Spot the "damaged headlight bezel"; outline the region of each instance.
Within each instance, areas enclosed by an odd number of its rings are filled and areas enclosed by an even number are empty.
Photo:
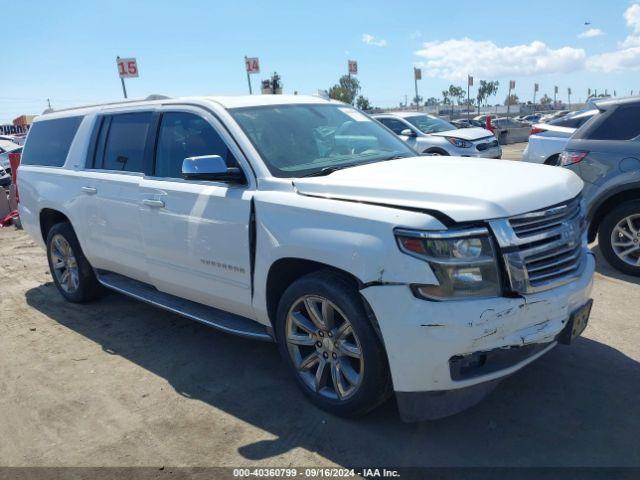
[[[438,301],[492,298],[503,295],[502,276],[499,263],[497,246],[487,227],[472,227],[472,228],[429,231],[396,228],[394,232],[398,246],[402,252],[428,263],[438,281],[438,285],[426,284],[411,284],[411,290],[415,296],[422,299]]]

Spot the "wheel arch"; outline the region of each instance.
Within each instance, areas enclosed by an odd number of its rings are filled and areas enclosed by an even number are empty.
[[[67,215],[60,211],[52,208],[43,208],[39,214],[39,225],[42,238],[45,244],[47,240],[48,234],[51,228],[56,224],[66,222],[71,223]]]
[[[424,153],[428,154],[435,153],[444,156],[450,156],[450,153],[440,147],[430,147],[421,152]]]
[[[286,257],[276,260],[270,267],[267,275],[266,286],[266,304],[268,316],[274,331],[279,301],[286,289],[298,279],[308,274],[322,270],[330,270],[343,275],[355,284],[359,290],[363,284],[356,276],[349,272],[329,264],[307,259],[294,257]]]

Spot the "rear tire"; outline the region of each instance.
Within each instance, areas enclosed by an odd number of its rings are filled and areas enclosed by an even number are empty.
[[[599,226],[598,235],[599,246],[606,260],[616,269],[624,273],[634,276],[640,276],[640,200],[632,200],[624,203],[615,208],[605,216]]]
[[[547,159],[544,163],[546,165],[555,166],[559,166],[559,156],[560,155],[556,154]]]
[[[49,230],[46,241],[48,262],[53,280],[61,295],[67,300],[74,303],[86,303],[96,298],[102,293],[102,288],[95,276],[93,269],[84,255],[71,224],[66,222],[56,224]]]
[[[345,275],[329,270],[323,270],[302,277],[289,286],[280,300],[277,313],[276,336],[280,351],[288,367],[306,396],[318,407],[336,415],[350,417],[363,415],[384,402],[391,392],[391,384],[386,355],[382,343],[372,325],[359,292],[354,282]]]

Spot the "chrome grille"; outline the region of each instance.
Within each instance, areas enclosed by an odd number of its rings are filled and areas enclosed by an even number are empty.
[[[512,289],[521,293],[532,293],[549,289],[571,281],[578,275],[583,265],[586,251],[585,229],[586,225],[580,198],[579,196],[571,201],[555,206],[506,219],[489,221],[501,248]]]

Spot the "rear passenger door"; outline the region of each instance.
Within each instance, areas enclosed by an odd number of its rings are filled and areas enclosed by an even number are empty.
[[[153,175],[142,180],[141,189],[144,205],[141,211],[141,222],[146,250],[146,260],[152,284],[161,291],[248,317],[254,317],[251,302],[250,217],[253,179],[248,176],[247,165],[238,164],[241,153],[221,124],[210,113],[195,107],[174,107],[161,109],[155,145]],[[240,166],[249,182],[245,185],[206,181],[188,181],[181,178],[182,163],[185,158],[205,155],[218,155],[225,159],[228,166]]]
[[[144,175],[151,172],[151,159],[148,139],[154,117],[153,111],[138,111],[103,115],[99,118],[95,133],[93,158],[85,177],[85,184],[82,188],[84,194],[94,199],[88,234],[90,239],[88,243],[92,264],[96,268],[115,272],[140,281],[149,282],[140,219],[141,202],[140,183]]]

